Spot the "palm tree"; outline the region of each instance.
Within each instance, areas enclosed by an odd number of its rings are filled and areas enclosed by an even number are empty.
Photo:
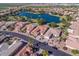
[[[48,56],[48,51],[47,50],[43,50],[42,52],[43,56]]]
[[[29,39],[29,44],[33,45],[34,41],[34,39],[30,38]]]

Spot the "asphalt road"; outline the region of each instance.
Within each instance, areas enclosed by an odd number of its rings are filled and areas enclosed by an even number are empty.
[[[51,51],[52,52],[54,56],[71,56],[71,55],[59,50],[57,50],[47,44],[40,42],[39,41],[34,39],[33,43],[32,41],[34,47],[36,47],[44,49],[48,51]],[[21,38],[24,42],[29,42],[30,37],[28,37],[25,35],[18,33],[5,31],[0,31],[0,33],[2,33],[6,35],[9,35]]]

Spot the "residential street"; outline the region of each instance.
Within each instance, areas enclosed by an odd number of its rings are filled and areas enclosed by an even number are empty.
[[[71,55],[59,50],[57,50],[47,44],[40,42],[39,41],[34,39],[33,44],[34,46],[40,48],[53,52],[53,55],[56,56],[71,56]],[[28,37],[25,35],[18,33],[5,31],[0,31],[0,33],[2,33],[6,35],[9,35],[17,37],[22,39],[22,41],[27,42],[28,42],[30,37]]]

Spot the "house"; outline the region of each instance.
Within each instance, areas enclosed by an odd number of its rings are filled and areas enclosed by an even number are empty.
[[[15,30],[14,31],[18,32],[22,27],[25,23],[23,22],[16,22],[15,26]]]
[[[36,24],[29,24],[25,27],[27,27],[27,33],[29,33],[30,34],[32,30],[36,27]]]
[[[19,41],[15,41],[10,45],[6,43],[5,42],[0,45],[0,56],[8,56],[13,54],[23,43]]]
[[[59,37],[59,36],[61,32],[61,30],[56,28],[52,28],[51,32],[52,32],[54,37]]]
[[[8,21],[10,22],[6,22],[5,25],[7,27],[13,24],[15,24],[15,22],[13,21]]]
[[[43,34],[47,31],[48,27],[45,25],[40,25],[42,26],[38,26],[30,33],[35,37],[37,37],[39,35],[45,35]]]
[[[79,51],[79,20],[72,22],[70,28],[71,29],[68,29],[69,34],[67,39],[66,42],[66,46],[71,49],[78,49]]]
[[[55,28],[51,28],[45,33],[44,38],[49,39],[53,37],[58,37],[59,36],[61,31]]]
[[[79,36],[79,20],[72,22],[72,24],[70,26],[69,34],[74,34],[72,35]],[[70,30],[71,30],[71,31],[70,32]],[[72,33],[71,32],[72,30]]]
[[[5,22],[3,21],[0,22],[0,26],[1,28],[4,24],[5,26]]]
[[[2,43],[4,39],[6,36],[5,37],[2,33],[0,36],[0,43]]]
[[[52,38],[53,35],[52,30],[51,28],[45,33],[44,38],[48,39]]]
[[[39,27],[41,36],[42,34],[43,36],[48,29],[49,29],[48,26],[44,25],[40,26]]]
[[[33,53],[32,46],[31,48],[28,44],[28,46],[26,45],[15,55],[18,56],[31,56],[29,55],[33,54]]]
[[[26,30],[27,29],[27,25],[31,23],[28,22],[24,22],[26,23],[23,25],[21,30]]]
[[[40,31],[39,27],[36,27],[31,33],[32,36],[36,37],[36,36],[40,35]]]
[[[66,41],[66,46],[71,49],[75,49],[79,50],[79,38],[69,37],[68,37]]]

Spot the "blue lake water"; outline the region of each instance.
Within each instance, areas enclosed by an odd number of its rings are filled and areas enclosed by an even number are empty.
[[[48,14],[35,14],[27,11],[23,11],[25,12],[22,12],[16,15],[20,16],[24,16],[34,19],[40,18],[43,19],[48,23],[53,22],[57,23],[61,22],[60,19],[60,17],[54,16],[52,16]]]

